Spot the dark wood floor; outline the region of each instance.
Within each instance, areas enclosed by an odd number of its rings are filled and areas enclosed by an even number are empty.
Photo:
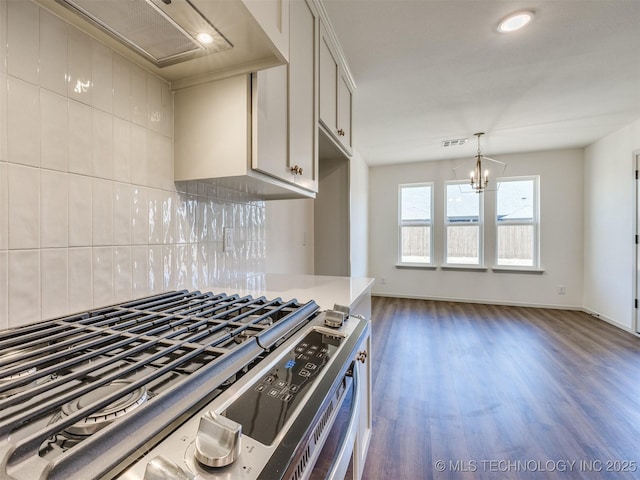
[[[364,474],[364,479],[449,479],[640,478],[640,339],[630,334],[580,312],[373,297],[372,338],[374,416],[373,435]]]

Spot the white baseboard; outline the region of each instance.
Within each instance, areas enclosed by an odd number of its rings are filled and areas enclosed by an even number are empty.
[[[635,335],[639,337],[638,332],[636,332],[631,328],[616,321],[615,320],[601,314],[585,307],[584,306],[581,310],[586,313],[593,317],[606,322],[612,325]]]
[[[499,301],[480,299],[475,299],[452,297],[439,297],[431,296],[411,295],[388,293],[383,293],[372,291],[372,296],[395,298],[399,298],[425,300],[440,301],[464,303],[471,303],[491,305],[516,306],[520,307],[541,308],[566,310],[583,311],[585,310],[580,306],[570,305],[542,304],[523,302],[515,302]]]
[[[426,300],[481,304],[492,305],[515,306],[520,307],[553,309],[579,311],[583,312],[595,318],[603,321],[632,334],[640,337],[640,334],[629,327],[606,316],[582,306],[568,305],[554,305],[518,302],[488,301],[490,300],[460,298],[452,297],[439,297],[415,295],[411,295],[388,293],[372,292],[372,296],[395,298]]]

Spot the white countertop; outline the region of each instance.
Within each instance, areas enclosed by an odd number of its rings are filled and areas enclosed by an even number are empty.
[[[350,306],[364,294],[371,290],[374,280],[370,278],[277,274],[263,274],[252,278],[247,284],[241,285],[234,283],[221,283],[202,286],[197,289],[203,292],[223,293],[231,294],[236,293],[240,295],[251,295],[255,297],[264,296],[270,299],[280,297],[284,300],[295,299],[303,303],[314,299],[321,309],[331,308],[336,304]]]

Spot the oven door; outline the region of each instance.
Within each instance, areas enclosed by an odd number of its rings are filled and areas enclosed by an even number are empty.
[[[348,385],[343,395],[340,406],[335,416],[331,428],[327,430],[323,445],[314,466],[302,479],[319,480],[343,480],[352,466],[352,459],[354,446],[359,423],[361,403],[360,394],[359,370],[353,362],[347,374]]]

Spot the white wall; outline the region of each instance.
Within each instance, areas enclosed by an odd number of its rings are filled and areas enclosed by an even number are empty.
[[[640,120],[596,142],[585,150],[585,183],[584,198],[585,218],[584,235],[585,239],[584,262],[584,308],[598,315],[631,331],[634,327],[634,263],[635,247],[633,243],[635,194],[633,173],[635,169],[633,151],[640,148]]]
[[[266,202],[266,246],[267,250],[266,267],[266,273],[314,274],[314,201],[309,199],[301,200],[283,200]]]
[[[322,158],[319,163],[319,177],[318,194],[315,200],[314,211],[314,230],[315,234],[314,271],[316,275],[350,276],[351,272],[350,259],[350,197],[349,160],[343,156],[338,156],[334,158]]]
[[[452,169],[459,161],[424,162],[394,166],[374,167],[370,169],[369,256],[370,275],[377,278],[374,290],[375,294],[454,300],[576,308],[582,307],[583,291],[582,283],[583,231],[583,149],[563,150],[499,156],[495,158],[507,163],[505,176],[540,175],[541,259],[544,274],[483,272],[404,269],[396,268],[398,245],[397,213],[398,209],[398,183],[435,182],[434,242],[436,263],[442,263],[444,239],[443,217],[444,199],[444,180],[454,180]],[[489,268],[494,258],[492,218],[487,218],[485,232],[485,253]],[[485,192],[485,211],[494,211],[495,193]],[[558,295],[557,288],[560,284],[566,287],[566,295]],[[387,280],[381,285],[380,278]]]
[[[351,276],[356,277],[368,277],[368,238],[369,224],[368,220],[369,184],[369,168],[358,152],[354,150],[353,155],[350,160],[350,245],[351,267]]]

